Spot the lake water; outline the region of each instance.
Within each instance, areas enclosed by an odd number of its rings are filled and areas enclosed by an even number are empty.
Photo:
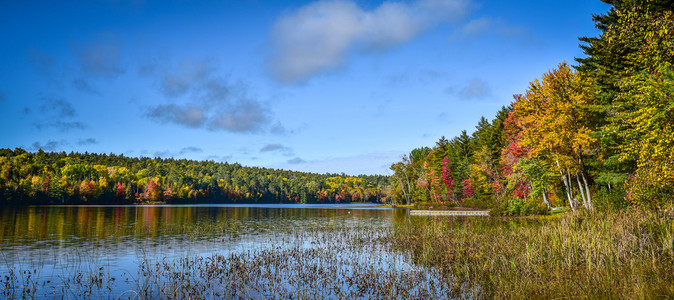
[[[0,278],[0,297],[19,298],[26,296],[40,298],[62,297],[147,298],[179,298],[189,296],[220,298],[314,297],[317,289],[326,298],[339,298],[349,296],[366,297],[386,295],[407,295],[395,290],[398,280],[434,280],[432,271],[413,265],[408,254],[392,250],[386,239],[396,225],[410,218],[407,211],[364,204],[324,205],[223,205],[83,206],[41,206],[0,208],[0,274],[8,274]],[[370,277],[394,278],[392,282],[366,286],[368,278],[361,278],[364,271]],[[312,278],[318,271],[323,277]],[[430,292],[437,296],[439,289]],[[314,270],[305,270],[309,264]]]

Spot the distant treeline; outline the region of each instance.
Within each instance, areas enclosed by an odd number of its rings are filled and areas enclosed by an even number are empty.
[[[49,152],[40,151],[33,153],[18,149],[0,149],[0,204],[127,204],[164,202],[169,203],[321,203],[358,202],[382,202],[387,200],[386,189],[389,185],[389,177],[380,175],[355,177],[335,174],[320,174],[242,166],[234,163],[166,158],[130,157],[112,154]]]

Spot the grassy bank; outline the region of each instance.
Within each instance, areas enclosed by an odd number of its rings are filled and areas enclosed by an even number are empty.
[[[485,298],[629,298],[633,299],[667,297],[674,297],[674,214],[671,210],[665,213],[630,211],[591,214],[586,212],[569,213],[561,216],[516,219],[512,218],[465,219],[420,217],[411,219],[411,224],[396,227],[396,245],[402,249],[410,249],[417,264],[437,267],[447,278],[454,276],[469,286],[480,286]]]

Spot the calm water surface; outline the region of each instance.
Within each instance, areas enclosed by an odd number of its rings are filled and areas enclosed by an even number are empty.
[[[0,274],[19,274],[16,282],[30,283],[29,273],[34,278],[39,278],[41,283],[64,281],[78,272],[91,272],[102,267],[108,278],[132,281],[140,262],[144,260],[163,260],[191,256],[201,256],[245,251],[291,244],[311,248],[312,240],[294,240],[298,233],[329,227],[334,228],[366,227],[374,229],[391,228],[396,220],[407,218],[407,211],[401,210],[378,208],[373,205],[273,205],[208,205],[198,206],[164,205],[142,206],[52,206],[8,207],[0,208]],[[9,285],[5,279],[5,289]]]

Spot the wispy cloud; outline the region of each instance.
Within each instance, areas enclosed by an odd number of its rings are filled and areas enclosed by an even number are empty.
[[[154,157],[167,158],[173,157],[174,155],[173,153],[167,150],[163,150],[165,151],[157,151],[153,153],[153,155]]]
[[[71,117],[75,115],[75,110],[69,102],[64,99],[60,98],[54,98],[44,97],[42,99],[43,103],[40,107],[40,111],[45,114],[53,115],[59,118]]]
[[[277,152],[281,153],[286,156],[293,156],[294,154],[292,148],[285,146],[281,144],[271,143],[273,144],[268,144],[264,146],[260,149],[260,152]]]
[[[457,31],[458,36],[470,38],[483,34],[497,34],[507,36],[519,36],[524,35],[528,32],[524,27],[509,25],[504,21],[497,18],[482,17],[480,18],[474,19],[468,22]]]
[[[278,122],[273,125],[272,125],[269,132],[275,135],[286,135],[290,132],[279,122]]]
[[[182,148],[178,153],[181,155],[191,153],[199,153],[203,152],[203,149],[198,147],[193,146],[189,146],[189,147]]]
[[[51,128],[54,128],[64,132],[76,129],[85,129],[86,125],[81,122],[73,120],[73,118],[76,114],[75,108],[66,100],[62,98],[44,97],[40,99],[42,103],[39,107],[40,119],[33,123],[33,127],[39,130]],[[30,114],[31,110],[24,109],[24,114]]]
[[[145,114],[152,119],[162,123],[173,123],[193,128],[201,127],[204,123],[206,119],[206,115],[203,109],[190,104],[184,105],[169,104],[167,105],[159,105],[152,108]]]
[[[287,161],[288,164],[300,164],[307,163],[306,161],[299,157],[296,157]]]
[[[56,65],[56,59],[50,55],[37,49],[31,48],[28,51],[29,61],[31,65],[37,72],[43,76],[48,79],[53,79],[53,70]]]
[[[281,150],[288,149],[288,147],[286,147],[281,144],[268,144],[266,145],[260,149],[260,152],[265,152]]]
[[[240,82],[231,83],[226,77],[219,76],[216,68],[207,61],[188,62],[184,61],[175,68],[171,68],[160,75],[160,91],[169,98],[179,98],[177,103],[163,104],[150,107],[146,112],[146,117],[161,123],[171,123],[191,128],[205,128],[211,130],[221,130],[239,133],[256,133],[264,131],[269,128],[272,120],[269,103],[258,100],[251,96],[247,85]]]
[[[175,97],[184,95],[186,93],[192,88],[201,86],[206,79],[209,78],[214,69],[210,66],[208,61],[197,61],[185,60],[176,66],[167,70],[161,75],[160,84],[162,92],[169,97]]]
[[[45,151],[55,151],[62,148],[63,147],[68,145],[68,143],[64,141],[60,141],[48,140],[47,142],[43,144],[39,142],[35,142],[29,147],[28,148],[29,150],[36,151],[41,149]]]
[[[491,93],[489,86],[486,82],[478,78],[473,78],[470,82],[459,90],[458,95],[463,99],[470,100],[475,99],[479,99],[484,98],[490,95]]]
[[[33,124],[33,127],[39,130],[51,128],[54,128],[59,130],[65,132],[77,129],[78,130],[85,129],[88,127],[84,123],[76,121],[69,122],[67,121],[38,121]]]
[[[78,145],[82,146],[98,144],[99,142],[94,138],[89,138],[85,139],[79,139],[77,143]]]
[[[324,0],[311,3],[293,12],[283,15],[275,24],[270,34],[272,49],[267,62],[269,70],[276,80],[286,83],[301,83],[316,75],[329,70],[333,70],[347,63],[350,51],[371,52],[385,50],[395,45],[405,43],[426,30],[446,21],[456,21],[464,17],[473,5],[467,0],[418,0],[410,3],[387,1],[370,11],[365,10],[352,1],[344,0]]]
[[[73,51],[81,69],[83,71],[89,75],[111,78],[116,77],[124,73],[121,63],[121,48],[122,44],[120,39],[110,34],[105,34],[98,37],[94,40],[86,44],[80,45],[73,45]]]
[[[81,79],[76,79],[72,82],[74,87],[80,91],[96,95],[100,95],[100,92],[93,87],[87,80]]]

